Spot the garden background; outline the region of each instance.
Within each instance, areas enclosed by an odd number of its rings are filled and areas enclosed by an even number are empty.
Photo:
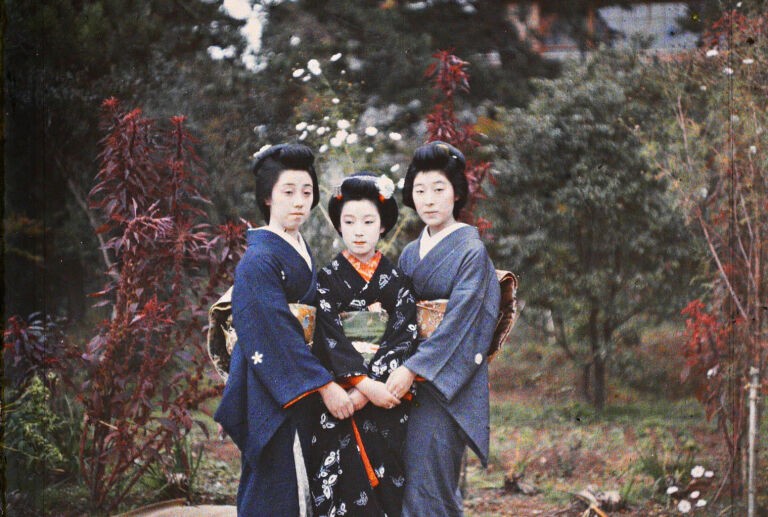
[[[507,344],[491,364],[492,451],[487,471],[470,455],[465,482],[467,515],[582,515],[585,510],[632,515],[746,515],[750,472],[754,474],[757,516],[768,514],[768,450],[758,446],[754,470],[748,467],[748,385],[757,385],[761,440],[765,444],[767,379],[768,145],[768,7],[763,0],[678,2],[437,0],[407,1],[95,0],[6,1],[3,6],[4,322],[2,427],[3,515],[108,515],[179,496],[195,503],[233,504],[240,465],[233,444],[219,438],[211,416],[222,387],[207,358],[204,344],[207,307],[229,286],[247,225],[261,225],[247,164],[261,146],[291,140],[316,148],[322,201],[303,230],[319,262],[327,262],[341,246],[322,208],[341,177],[365,168],[401,180],[413,149],[429,139],[447,139],[469,156],[472,198],[462,218],[480,227],[495,265],[518,274],[523,312]],[[393,260],[420,229],[416,216],[404,208],[398,227],[381,247]],[[620,504],[589,502],[613,491]],[[663,25],[653,22],[658,12],[667,12]]]

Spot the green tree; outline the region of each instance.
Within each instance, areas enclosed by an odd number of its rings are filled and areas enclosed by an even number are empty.
[[[498,185],[495,197],[505,202],[495,204],[496,259],[521,274],[521,295],[529,307],[551,311],[557,341],[569,358],[583,368],[583,393],[599,410],[605,405],[607,363],[615,346],[617,332],[636,315],[665,310],[686,284],[686,264],[692,254],[686,242],[684,219],[676,208],[665,179],[651,166],[635,133],[641,122],[654,124],[651,76],[633,54],[597,53],[584,65],[570,64],[560,79],[535,81],[538,93],[528,108],[512,110],[501,117],[506,129],[498,138]]]

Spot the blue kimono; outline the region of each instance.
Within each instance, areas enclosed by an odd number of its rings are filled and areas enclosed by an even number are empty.
[[[300,513],[296,468],[303,468],[293,461],[297,435],[304,451],[308,451],[311,423],[308,419],[308,405],[317,404],[316,397],[305,397],[334,379],[305,344],[302,327],[288,307],[289,303],[313,303],[316,293],[316,273],[289,243],[269,230],[248,230],[247,249],[236,269],[232,301],[233,324],[239,338],[232,355],[228,380],[215,418],[238,446],[242,456],[242,472],[237,499],[238,515],[251,517],[261,515],[294,517]]]
[[[500,290],[494,267],[475,227],[465,226],[448,235],[420,260],[418,240],[410,243],[403,251],[398,264],[410,278],[418,300],[448,299],[444,318],[431,336],[420,343],[415,353],[403,364],[426,381],[420,385],[415,405],[411,412],[405,445],[405,460],[407,480],[403,511],[404,516],[438,515],[443,516],[462,515],[460,494],[458,488],[461,460],[465,445],[470,447],[486,466],[489,452],[489,390],[487,352],[493,336],[499,310]]]

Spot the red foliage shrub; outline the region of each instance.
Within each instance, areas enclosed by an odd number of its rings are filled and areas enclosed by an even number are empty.
[[[111,306],[111,316],[100,324],[81,356],[85,376],[78,395],[85,413],[80,445],[80,471],[89,489],[94,509],[113,511],[149,467],[164,456],[169,457],[193,425],[192,411],[204,400],[219,393],[220,387],[208,381],[207,359],[202,332],[207,308],[217,287],[230,280],[228,268],[240,257],[244,225],[230,223],[214,228],[205,222],[206,214],[202,207],[208,202],[202,192],[207,179],[194,148],[196,141],[186,130],[184,116],[171,117],[169,128],[144,117],[139,109],[123,112],[117,99],[109,99],[103,103],[106,137],[101,141],[100,168],[90,195],[91,207],[101,214],[104,222],[97,231],[107,238],[105,247],[112,262],[104,289],[93,295],[102,299],[97,305]]]

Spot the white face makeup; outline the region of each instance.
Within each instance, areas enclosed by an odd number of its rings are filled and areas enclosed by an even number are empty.
[[[342,238],[349,252],[357,259],[366,262],[372,258],[376,251],[376,247],[382,231],[380,214],[376,206],[369,200],[353,200],[345,202],[342,208],[340,216],[340,227]]]
[[[299,228],[308,218],[313,203],[313,185],[311,176],[307,171],[287,169],[281,172],[279,177],[272,190],[271,196],[267,203],[270,207],[270,215],[269,226],[276,230],[283,231],[297,238]]]
[[[453,187],[447,177],[439,170],[418,172],[414,179],[412,197],[417,212],[421,219],[428,227],[429,233],[433,235],[454,223],[453,209],[456,199]]]

